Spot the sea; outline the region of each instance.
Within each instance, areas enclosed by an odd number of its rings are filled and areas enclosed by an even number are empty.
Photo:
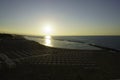
[[[91,46],[90,44],[100,46],[107,48],[118,50],[120,50],[120,36],[38,36],[40,37],[36,36],[38,37],[34,36],[25,36],[26,39],[32,40],[38,42],[40,44],[51,47],[60,48],[75,49],[90,50],[101,50],[101,48],[95,46]]]

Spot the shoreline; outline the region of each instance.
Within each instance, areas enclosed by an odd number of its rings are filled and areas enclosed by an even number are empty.
[[[63,48],[70,49],[76,49],[80,50],[78,49],[82,50],[80,49],[85,50],[97,50],[101,49],[115,52],[120,52],[119,48],[112,47],[108,46],[107,48],[107,46],[98,44],[85,42],[85,41],[71,40],[67,40],[60,38],[62,39],[58,38],[58,39],[53,37],[50,41],[51,41],[51,42],[50,46],[48,44],[49,47],[58,48],[60,48],[65,49]],[[35,38],[33,37],[29,37],[28,35],[28,39],[26,36],[26,39],[35,41],[36,42],[37,42],[42,45],[46,46],[48,45],[46,45],[47,43],[46,44],[47,39],[46,38],[42,38],[42,40],[40,36],[41,41],[40,39],[39,41],[36,39],[39,39],[39,37]],[[73,43],[73,42],[76,44],[75,46]],[[69,45],[68,47],[64,47],[68,45]],[[58,45],[61,44],[62,44],[63,42],[63,45]],[[53,46],[51,46],[52,45],[53,43]],[[72,46],[73,44],[73,48]],[[81,46],[78,46],[79,45]]]

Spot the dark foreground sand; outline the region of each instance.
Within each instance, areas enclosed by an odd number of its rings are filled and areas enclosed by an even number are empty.
[[[120,52],[116,52],[108,50],[80,50],[64,49],[52,48],[41,45],[36,42],[23,39],[3,39],[5,40],[0,40],[0,80],[120,80]]]

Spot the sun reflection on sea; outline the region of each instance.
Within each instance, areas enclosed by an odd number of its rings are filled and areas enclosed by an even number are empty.
[[[48,46],[52,46],[51,41],[51,36],[45,36],[45,45]]]

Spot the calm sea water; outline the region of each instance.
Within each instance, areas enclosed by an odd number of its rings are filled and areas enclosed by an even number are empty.
[[[92,49],[99,50],[101,49],[93,46],[88,45],[91,44],[95,44],[101,46],[115,49],[120,50],[120,36],[46,36],[44,37],[26,37],[27,39],[32,40],[33,40],[40,43],[41,44],[52,47],[62,48],[77,49],[87,49],[94,50]]]

